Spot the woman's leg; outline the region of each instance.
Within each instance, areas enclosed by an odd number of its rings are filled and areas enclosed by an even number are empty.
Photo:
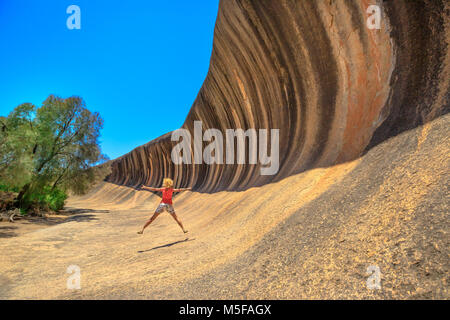
[[[188,231],[184,229],[184,227],[180,220],[178,218],[175,212],[171,213],[171,215],[175,220],[181,228],[185,234],[186,233],[188,232]]]
[[[160,212],[155,212],[153,215],[146,223],[143,227],[141,231],[138,232],[138,234],[143,234],[145,228],[149,226],[160,214]]]

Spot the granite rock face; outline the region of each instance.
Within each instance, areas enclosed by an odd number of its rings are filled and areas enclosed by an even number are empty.
[[[221,0],[214,35],[213,51],[208,75],[183,125],[184,129],[194,133],[194,121],[202,121],[203,129],[215,128],[224,133],[229,128],[279,129],[279,171],[273,175],[260,175],[261,164],[189,164],[175,165],[171,159],[171,150],[177,142],[172,142],[170,132],[111,162],[112,172],[107,181],[126,186],[160,185],[164,176],[173,178],[177,186],[191,186],[198,192],[209,192],[242,190],[276,181],[311,168],[325,167],[355,159],[374,146],[393,136],[439,117],[449,111],[449,18],[450,4],[444,0],[400,1],[250,0]],[[368,7],[377,4],[381,14],[380,29],[369,29],[367,20],[375,17]]]

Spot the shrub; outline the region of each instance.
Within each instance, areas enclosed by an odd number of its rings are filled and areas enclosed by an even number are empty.
[[[12,187],[4,184],[0,184],[0,191],[7,192],[11,192],[18,193],[20,188],[18,187]]]
[[[40,192],[35,192],[30,195],[27,200],[29,206],[34,207],[38,207],[39,209],[57,211],[63,209],[65,201],[67,198],[67,194],[63,191],[57,188],[53,189],[49,187],[45,187],[42,189],[38,191]]]
[[[65,191],[57,188],[53,188],[49,186],[43,186],[45,187],[34,188],[26,197],[19,207],[23,215],[30,211],[34,211],[38,212],[42,210],[47,211],[51,210],[56,211],[63,209],[65,201],[68,197]],[[6,209],[14,206],[14,199],[17,195],[17,191],[21,188],[9,186],[5,184],[0,184],[0,209]]]

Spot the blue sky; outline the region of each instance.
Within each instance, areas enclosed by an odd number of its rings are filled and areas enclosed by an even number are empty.
[[[69,0],[0,0],[0,115],[5,116],[20,103],[29,102],[39,106],[50,93],[63,97],[77,95],[82,97],[91,111],[99,111],[105,122],[101,140],[103,152],[113,159],[163,134],[178,128],[182,125],[207,74],[212,47],[213,35],[219,0],[188,1],[184,0],[158,1],[146,0],[139,1]],[[69,30],[65,24],[69,15],[65,10],[73,3],[81,8],[81,30]]]

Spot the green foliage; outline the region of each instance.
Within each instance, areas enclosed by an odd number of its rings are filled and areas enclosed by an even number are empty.
[[[19,192],[19,188],[17,187],[13,187],[2,184],[0,184],[0,191],[7,192],[13,192],[17,193]]]
[[[49,208],[61,208],[67,192],[81,193],[85,192],[94,180],[93,166],[107,160],[106,156],[102,155],[99,143],[100,131],[103,125],[103,121],[99,114],[91,112],[87,109],[83,100],[77,96],[64,99],[50,95],[39,108],[29,103],[22,104],[17,107],[6,117],[0,117],[0,185],[11,186],[19,193],[18,200],[20,207],[27,208],[36,202]]]
[[[63,191],[59,189],[53,189],[47,186],[37,192],[30,195],[27,199],[30,205],[34,205],[47,210],[49,209],[55,211],[63,209],[65,200],[67,199],[67,194]]]

